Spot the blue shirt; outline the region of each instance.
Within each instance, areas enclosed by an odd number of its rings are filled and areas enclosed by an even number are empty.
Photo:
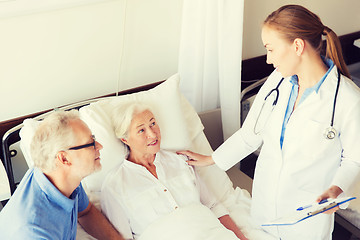
[[[69,240],[76,239],[77,220],[78,212],[85,210],[89,203],[88,198],[81,184],[76,188],[69,198],[63,195],[47,178],[39,168],[31,168],[26,173],[14,194],[0,213],[0,239],[40,239],[63,240]]]
[[[290,79],[289,81],[292,83],[292,87],[287,106],[283,123],[282,128],[280,139],[280,145],[282,149],[286,127],[290,117],[293,111],[296,99],[297,99],[299,87],[298,83],[298,79],[297,75],[293,75]],[[315,91],[317,94],[322,84],[334,65],[333,61],[330,59],[325,59],[323,58],[324,63],[326,64],[329,69],[328,70],[325,74],[320,80],[319,82],[312,87],[305,89],[305,90],[299,101],[298,105],[300,105],[311,93]]]

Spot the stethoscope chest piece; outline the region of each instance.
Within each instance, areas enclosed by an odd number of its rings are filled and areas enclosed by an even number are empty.
[[[325,131],[324,135],[326,139],[327,139],[331,140],[335,138],[337,134],[337,130],[336,132],[335,128],[331,127],[328,127]]]
[[[334,126],[334,122],[335,110],[337,97],[339,89],[340,81],[340,71],[338,70],[337,84],[334,98],[333,107],[332,115],[331,120],[330,127],[329,127],[325,130],[325,134],[324,134],[326,139],[331,140],[335,138],[337,134],[337,132],[333,126]]]

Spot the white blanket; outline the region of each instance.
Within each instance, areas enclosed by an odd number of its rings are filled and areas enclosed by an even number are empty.
[[[194,204],[176,210],[170,214],[163,217],[150,225],[140,237],[139,240],[180,240],[220,240],[218,239],[227,240],[238,240],[234,233],[225,228],[215,216],[210,209],[200,204]]]
[[[193,239],[200,240],[204,239],[209,240],[216,239],[218,240],[237,239],[233,233],[223,227],[210,210],[206,207],[201,205],[200,207],[196,206],[190,206],[186,208],[179,209],[172,214],[156,221],[145,231],[140,238],[140,240],[149,240],[174,239],[189,240]],[[223,203],[228,209],[231,217],[246,237],[250,240],[275,240],[275,238],[261,229],[252,224],[250,215],[251,197],[247,191],[242,189],[236,188],[235,192]],[[78,223],[77,240],[96,240],[86,233]],[[99,195],[92,193],[94,194],[89,194],[89,198],[95,206],[99,208]]]
[[[225,201],[222,202],[227,209],[228,209],[230,213],[229,215],[240,229],[245,236],[250,240],[275,240],[276,238],[263,230],[258,226],[255,225],[252,220],[250,214],[251,201],[251,197],[248,191],[241,189],[237,187],[232,195],[228,197]]]

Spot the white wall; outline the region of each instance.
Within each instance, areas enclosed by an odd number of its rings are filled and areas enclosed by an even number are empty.
[[[125,22],[125,0],[117,0],[52,11],[40,12],[28,15],[0,19],[0,121],[78,101],[115,92],[119,86],[121,90],[165,79],[177,71],[177,53],[179,42],[182,0],[127,0],[126,17]],[[121,56],[123,56],[121,71],[120,66]],[[125,37],[123,37],[125,26]]]
[[[0,121],[74,102],[111,93],[122,90],[165,79],[177,71],[178,50],[181,25],[182,0],[114,0],[80,6],[0,19]],[[360,30],[360,0],[307,0],[297,1],[275,0],[245,0],[243,58],[246,59],[265,54],[260,37],[261,25],[266,16],[281,5],[292,3],[302,4],[314,11],[322,18],[323,22],[340,35]],[[127,7],[125,16],[125,2]]]
[[[243,59],[246,59],[262,55],[266,53],[261,40],[261,27],[264,20],[271,12],[283,5],[290,4],[299,4],[308,8],[320,17],[324,25],[326,25],[335,31],[339,36],[353,32],[360,31],[360,0],[346,0],[342,1],[336,0],[295,0],[291,1],[287,0],[275,0],[271,1],[265,0],[245,0],[243,51]]]

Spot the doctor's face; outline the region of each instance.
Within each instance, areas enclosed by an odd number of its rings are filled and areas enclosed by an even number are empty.
[[[161,136],[159,127],[152,112],[146,110],[140,113],[135,114],[131,122],[128,133],[128,139],[121,139],[125,144],[129,146],[130,150],[130,157],[134,156],[141,157],[154,156],[160,149]]]
[[[266,49],[267,53],[267,64],[272,64],[275,69],[281,73],[283,77],[291,76],[296,74],[299,63],[299,58],[296,53],[295,49],[292,43],[282,37],[279,32],[272,28],[266,25],[264,25],[262,29],[262,38],[263,44]]]

